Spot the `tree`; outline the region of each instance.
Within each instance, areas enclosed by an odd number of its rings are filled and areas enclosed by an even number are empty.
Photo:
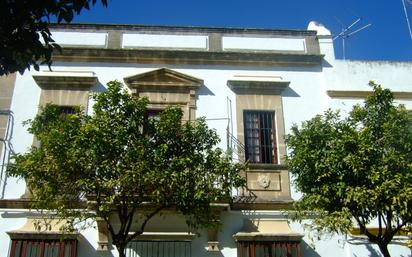
[[[211,203],[224,201],[229,202],[232,188],[242,186],[244,182],[239,173],[242,165],[232,163],[231,158],[215,145],[220,141],[215,131],[208,128],[203,118],[193,121],[182,121],[182,109],[170,107],[166,109],[157,118],[147,119],[147,98],[138,99],[123,91],[119,82],[108,82],[108,91],[93,96],[95,103],[93,107],[94,115],[89,116],[79,111],[71,115],[63,115],[57,106],[48,105],[34,119],[27,122],[30,126],[29,130],[41,143],[41,147],[32,147],[27,153],[15,155],[15,161],[8,169],[13,176],[24,178],[33,195],[35,208],[52,210],[62,217],[70,217],[74,219],[102,218],[106,223],[114,244],[122,257],[128,242],[144,232],[147,222],[162,210],[172,209],[184,215],[189,225],[195,229],[214,225],[216,219]],[[131,225],[137,221],[141,228],[130,235]],[[109,220],[115,216],[120,223],[118,227],[113,225]],[[83,201],[88,203],[85,210],[79,210],[78,204]]]
[[[286,140],[289,150],[288,163],[290,171],[294,176],[296,188],[302,193],[302,197],[296,204],[298,214],[316,213],[313,222],[313,227],[319,230],[324,230],[346,233],[355,223],[368,238],[370,242],[378,245],[384,257],[390,256],[387,247],[395,235],[406,226],[412,223],[412,117],[403,106],[394,106],[392,93],[371,82],[374,91],[372,95],[366,99],[364,106],[356,105],[346,118],[341,118],[338,112],[328,111],[323,115],[318,115],[309,121],[303,122],[301,127],[293,126],[291,133]],[[378,225],[378,232],[374,233],[367,225],[376,220]]]
[[[39,64],[48,64],[50,68],[52,61],[52,54],[55,49],[60,51],[60,47],[52,40],[52,35],[48,27],[51,20],[55,19],[58,23],[63,22],[71,22],[73,18],[74,14],[80,14],[83,9],[90,9],[90,6],[95,4],[97,0],[54,0],[42,1],[20,0],[2,0],[0,4],[0,76],[15,72],[22,73],[32,65],[37,71],[39,68]],[[102,5],[107,6],[107,0],[101,0]]]

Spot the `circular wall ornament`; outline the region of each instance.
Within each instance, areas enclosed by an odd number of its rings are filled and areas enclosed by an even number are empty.
[[[261,187],[266,189],[267,188],[270,186],[270,181],[271,183],[270,179],[268,175],[259,175],[258,178],[258,182]]]

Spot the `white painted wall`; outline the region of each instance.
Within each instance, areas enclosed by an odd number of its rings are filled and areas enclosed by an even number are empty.
[[[131,34],[125,33],[122,37],[122,48],[164,48],[193,49],[204,50],[208,49],[208,36],[188,35],[169,35],[147,34]]]
[[[107,43],[107,33],[85,32],[68,32],[56,31],[52,31],[52,36],[53,38],[56,42],[57,43],[62,46],[82,46],[101,47],[105,47]]]
[[[10,238],[6,232],[16,230],[23,226],[26,222],[26,218],[28,213],[27,210],[12,209],[8,210],[2,209],[0,212],[0,250],[1,248],[0,255],[2,257],[8,257],[9,247],[10,249]]]
[[[390,88],[393,91],[412,91],[412,82],[411,78],[412,62],[400,62],[378,61],[353,61],[335,60],[333,69],[327,77],[327,86],[328,90],[371,90],[367,83],[372,80],[384,87]]]
[[[224,50],[244,50],[277,51],[287,51],[306,52],[306,44],[304,38],[274,38],[252,37],[228,36],[224,36],[222,39],[222,46]]]

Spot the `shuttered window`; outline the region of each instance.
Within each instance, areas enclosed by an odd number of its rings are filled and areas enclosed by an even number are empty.
[[[76,253],[77,241],[75,240],[28,240],[19,240],[13,239],[11,244],[9,257],[75,257]]]
[[[300,242],[288,242],[258,241],[238,241],[238,257],[301,257],[300,248]]]

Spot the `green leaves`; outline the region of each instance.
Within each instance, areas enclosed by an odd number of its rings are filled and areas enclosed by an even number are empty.
[[[51,19],[56,18],[58,23],[65,22],[72,22],[74,14],[78,14],[84,9],[90,9],[90,6],[95,4],[97,0],[78,0],[42,1],[21,0],[17,1],[0,1],[0,46],[0,76],[16,72],[22,73],[32,65],[35,70],[39,70],[39,65],[44,64],[51,65],[54,50],[61,51],[61,49],[54,41],[51,36],[48,26]],[[107,0],[101,0],[102,5],[107,6]]]
[[[25,179],[39,208],[51,209],[64,216],[86,217],[97,216],[107,220],[115,214],[120,222],[120,229],[109,223],[109,229],[115,243],[120,249],[134,237],[129,235],[130,226],[136,217],[149,219],[162,209],[174,208],[185,215],[189,224],[194,228],[205,227],[215,225],[215,216],[210,204],[214,202],[230,201],[230,193],[233,187],[239,187],[245,184],[239,173],[243,166],[232,162],[231,157],[215,146],[220,140],[216,132],[208,128],[204,119],[192,121],[182,121],[183,114],[181,108],[169,107],[160,113],[158,118],[148,119],[146,115],[148,102],[147,98],[135,98],[123,89],[119,81],[108,82],[108,91],[91,96],[95,102],[93,108],[94,114],[89,116],[78,110],[74,114],[62,115],[57,106],[48,105],[32,120],[28,121],[29,131],[41,142],[41,146],[30,149],[27,153],[14,156],[15,162],[11,165],[9,170],[12,175]],[[70,208],[74,202],[87,201],[89,210],[81,213],[78,208]],[[138,210],[150,213],[146,216],[136,215]],[[144,232],[143,226],[136,234]],[[154,208],[146,208],[148,202]],[[137,224],[146,224],[144,219]]]
[[[371,221],[380,215],[386,226],[387,233],[380,238],[369,238],[374,242],[383,241],[393,237],[395,231],[412,222],[412,194],[410,194],[412,186],[412,117],[403,106],[394,106],[392,92],[371,82],[374,91],[373,95],[367,98],[363,106],[355,106],[347,118],[342,119],[337,112],[328,111],[304,123],[300,127],[294,126],[291,134],[287,136],[286,141],[289,150],[288,163],[290,170],[294,177],[297,189],[301,191],[303,195],[302,199],[296,205],[299,211],[317,211],[320,216],[314,219],[314,226],[321,229],[345,232],[352,224],[355,219],[360,227],[364,227]]]

